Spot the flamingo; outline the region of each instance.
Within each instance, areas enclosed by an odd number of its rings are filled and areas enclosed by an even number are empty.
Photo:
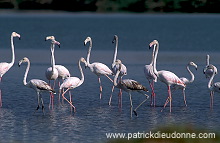
[[[14,37],[18,37],[20,41],[20,36],[21,38],[20,34],[16,33],[17,32],[12,32],[11,37],[11,45],[12,55],[12,59],[10,63],[5,62],[1,62],[0,65],[0,82],[1,82],[3,75],[14,65],[15,59],[14,45],[13,40]],[[0,107],[2,107],[2,102],[1,93],[1,89],[0,91]]]
[[[210,57],[208,54],[206,57],[206,65],[203,70],[204,75],[205,73],[206,78],[210,78],[212,76],[213,72],[213,70],[208,68],[207,68],[210,64]],[[215,69],[217,70],[216,66]],[[213,64],[212,66],[214,66]]]
[[[89,49],[88,47],[87,61],[84,61],[86,67],[89,67],[90,71],[97,75],[99,84],[100,84],[100,100],[102,97],[102,88],[100,76],[102,75],[106,76],[109,80],[113,82],[113,80],[107,75],[113,75],[113,72],[104,64],[99,62],[95,62],[91,64],[90,63],[90,55],[92,47],[92,41],[91,37],[87,37],[84,42],[84,46],[85,44],[86,46],[87,42],[90,42]]]
[[[49,80],[49,84],[50,82],[50,80],[54,80],[53,90],[55,86],[55,81],[58,77],[58,71],[55,67],[55,63],[54,52],[55,44],[57,44],[60,48],[60,44],[59,42],[55,40],[54,36],[47,36],[45,40],[49,40],[50,38],[51,42],[51,48],[50,46],[51,52],[51,67],[47,68],[46,72],[45,73],[46,78]]]
[[[144,71],[145,77],[146,77],[148,81],[152,92],[151,95],[151,106],[154,106],[155,108],[156,101],[155,96],[156,98],[156,95],[154,91],[154,82],[157,82],[157,77],[153,70],[153,62],[154,58],[155,48],[153,48],[152,55],[152,59],[150,64],[149,65],[145,65],[144,67]]]
[[[214,92],[216,92],[220,93],[220,82],[217,82],[213,83],[214,77],[217,73],[217,68],[211,64],[210,63],[207,67],[207,70],[211,70],[210,69],[214,72],[212,72],[212,77],[211,75],[210,79],[208,83],[208,87],[210,91],[210,106],[212,109],[213,106],[213,102]]]
[[[113,59],[112,66],[111,68],[114,75],[116,75],[118,68],[119,68],[117,64],[116,66],[117,51],[118,47],[118,37],[119,36],[115,35],[114,36],[112,43],[115,43],[115,51]],[[122,80],[122,77],[125,75],[127,75],[127,69],[125,65],[123,64],[121,64],[121,69],[119,75]],[[112,91],[109,101],[109,105],[111,105],[112,95],[112,94],[114,90],[114,84],[112,87]],[[119,96],[120,95],[122,95],[122,92],[120,88]]]
[[[145,91],[148,92],[147,88],[143,86],[143,85],[136,81],[131,79],[123,79],[122,81],[120,78],[118,83],[117,80],[120,73],[122,62],[121,64],[121,60],[116,60],[116,63],[118,66],[119,67],[113,81],[115,87],[116,87],[127,92],[128,93],[130,97],[131,113],[131,118],[132,116],[132,111],[134,111],[134,113],[137,117],[136,109],[137,110],[149,97],[148,95],[141,92],[141,91]],[[131,93],[132,91],[136,91],[146,96],[146,99],[134,110],[133,109],[132,98]]]
[[[183,87],[184,89],[185,87],[186,86],[184,82],[177,77],[173,72],[167,71],[165,70],[157,71],[156,66],[156,61],[158,53],[159,47],[159,42],[156,40],[152,41],[149,45],[150,47],[154,46],[155,50],[155,53],[153,65],[153,70],[159,80],[167,85],[168,89],[168,97],[164,105],[164,109],[168,103],[169,102],[170,102],[170,112],[173,110],[171,110],[172,108],[172,97],[171,88],[170,90],[171,85],[176,84]],[[169,101],[167,101],[168,99]]]
[[[56,41],[54,36],[49,36],[44,40],[49,40],[49,38],[52,42],[51,49],[51,56],[52,54],[51,60],[51,64],[53,60],[54,64],[55,69],[59,72],[58,73],[59,85],[60,87],[60,79],[63,80],[67,78],[68,77],[70,77],[70,73],[68,69],[62,65],[55,65],[54,50],[53,42],[55,44],[57,44],[60,48],[60,43],[57,41]],[[55,70],[53,71],[57,72]]]
[[[25,57],[21,60],[20,60],[18,64],[19,66],[20,67],[22,63],[28,62],[27,63],[27,65],[26,70],[24,75],[23,84],[27,87],[34,89],[36,91],[38,98],[38,105],[36,109],[37,110],[38,110],[40,106],[40,102],[41,100],[42,110],[44,115],[44,108],[43,99],[41,93],[45,91],[47,91],[51,93],[56,94],[54,90],[51,87],[51,86],[44,81],[39,79],[33,79],[28,82],[27,81],[27,77],[30,67],[30,62],[28,58],[26,57]]]
[[[80,62],[85,62],[85,59],[81,57],[78,63],[78,65],[81,75],[81,79],[80,79],[77,77],[67,77],[61,85],[59,89],[59,91],[60,89],[59,94],[61,94],[61,90],[64,88],[68,88],[62,93],[63,100],[64,98],[74,109],[74,113],[76,110],[76,109],[74,105],[72,103],[71,94],[69,91],[70,97],[70,101],[64,96],[66,92],[70,90],[71,89],[73,89],[80,86],[84,81],[84,76],[81,65],[80,66]]]
[[[191,66],[195,67],[196,71],[197,69],[197,65],[193,62],[189,62],[186,67],[187,70],[191,76],[191,79],[188,79],[184,77],[182,77],[179,79],[183,81],[183,82],[186,86],[194,81],[195,76],[194,75],[190,69],[189,70],[189,66]],[[177,89],[181,89],[183,93],[184,101],[185,106],[187,106],[186,102],[185,91],[186,87],[180,86],[176,84],[174,85],[172,85],[171,88],[176,90]]]

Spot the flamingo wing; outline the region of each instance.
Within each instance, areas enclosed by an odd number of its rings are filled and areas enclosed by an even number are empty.
[[[0,75],[1,77],[10,69],[12,65],[8,63],[4,62],[0,63]]]
[[[125,79],[121,81],[121,83],[124,87],[125,85],[127,89],[132,90],[140,90],[149,91],[145,88],[147,87],[145,87],[141,84],[134,80],[130,79]]]
[[[29,84],[30,87],[40,91],[50,91],[54,93],[56,92],[49,86],[49,84],[42,80],[37,79],[33,79],[31,80],[30,80],[28,84]]]
[[[144,68],[144,72],[147,79],[150,80],[152,79],[153,80],[156,82],[157,82],[157,77],[153,71],[153,66],[151,65],[145,65]]]
[[[215,82],[213,86],[214,88],[215,93],[216,92],[220,92],[220,82],[216,82],[216,84]]]
[[[97,63],[93,63],[94,72],[97,74],[106,75],[112,75],[113,73],[112,72],[105,64],[96,62]]]
[[[73,88],[78,87],[79,83],[80,83],[80,79],[77,77],[69,77],[65,79],[63,83],[62,83],[60,87],[61,89],[64,88]]]

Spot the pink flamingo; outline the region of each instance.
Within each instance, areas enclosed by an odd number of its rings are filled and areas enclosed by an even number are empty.
[[[211,64],[210,63],[207,67],[207,70],[212,70],[213,72],[212,73],[212,77],[211,75],[210,79],[208,83],[208,87],[210,91],[210,108],[213,108],[213,104],[214,98],[213,100],[214,94],[214,92],[216,92],[220,93],[220,82],[217,82],[213,83],[214,77],[217,73],[217,68]]]
[[[92,41],[91,37],[87,37],[84,42],[84,44],[85,46],[87,42],[91,42],[90,43],[87,56],[87,61],[84,61],[86,67],[90,67],[89,68],[91,71],[92,72],[98,76],[98,81],[100,85],[100,100],[102,97],[102,88],[100,76],[102,75],[106,76],[109,80],[113,82],[113,80],[107,75],[111,75],[113,74],[111,70],[104,64],[103,63],[95,62],[91,64],[90,63],[90,55],[92,47]]]
[[[112,66],[111,68],[114,75],[116,75],[117,71],[119,67],[116,63],[117,54],[118,44],[118,36],[116,35],[114,35],[114,39],[113,39],[112,43],[115,43],[115,51],[113,59]],[[127,75],[127,69],[125,65],[123,64],[121,64],[121,69],[119,75],[122,81],[122,77],[125,75]],[[112,87],[112,91],[109,101],[109,105],[111,105],[112,96],[114,89],[114,84]],[[119,98],[122,94],[122,91],[123,90],[119,89],[120,90],[119,93]]]
[[[186,86],[194,81],[195,77],[191,70],[190,70],[189,66],[191,66],[195,67],[196,71],[197,69],[197,65],[193,62],[189,62],[186,67],[187,70],[191,76],[191,79],[188,79],[184,77],[182,77],[179,79],[183,81],[183,84],[184,82]],[[180,89],[181,89],[183,94],[184,100],[185,107],[186,106],[187,106],[186,102],[185,91],[186,87],[180,86],[176,84],[174,85],[172,85],[171,88],[175,90]]]
[[[13,40],[14,37],[18,37],[20,41],[20,34],[16,33],[17,32],[12,32],[11,37],[11,45],[12,55],[12,59],[10,63],[5,62],[1,62],[0,65],[0,82],[1,82],[3,75],[13,66],[15,59],[14,45]],[[1,93],[1,89],[0,91],[0,107],[2,107],[2,102]]]
[[[152,59],[150,64],[149,65],[145,65],[144,68],[145,77],[146,77],[148,81],[152,92],[151,95],[151,106],[154,106],[155,108],[156,101],[155,96],[156,98],[156,95],[154,91],[154,82],[157,82],[157,77],[153,70],[153,63],[155,51],[155,47],[154,46],[152,53]]]
[[[149,45],[150,47],[154,46],[155,48],[155,53],[153,66],[153,70],[159,80],[167,85],[168,89],[168,97],[164,105],[164,109],[169,102],[170,102],[170,112],[173,110],[171,110],[172,108],[172,96],[170,86],[174,84],[176,84],[185,88],[185,86],[186,86],[184,82],[177,77],[173,72],[167,71],[165,70],[157,71],[156,66],[156,61],[159,48],[159,44],[157,40],[152,41]]]
[[[54,90],[50,87],[51,86],[44,81],[39,79],[33,79],[28,82],[27,81],[27,77],[30,67],[30,62],[28,58],[26,57],[25,57],[21,60],[20,60],[18,64],[19,66],[20,67],[22,63],[27,63],[27,65],[26,70],[24,75],[23,84],[27,87],[34,89],[36,91],[38,98],[38,105],[36,109],[37,110],[38,110],[40,106],[40,102],[41,100],[42,110],[44,114],[44,106],[42,97],[41,92],[47,91],[51,93],[56,94]]]
[[[61,85],[59,89],[59,94],[61,94],[61,90],[65,88],[67,88],[62,94],[63,99],[65,99],[74,109],[74,113],[76,110],[76,109],[74,105],[72,104],[71,93],[72,92],[69,92],[70,100],[70,101],[64,96],[66,92],[70,90],[80,86],[84,81],[84,76],[81,65],[80,66],[80,62],[85,62],[85,59],[81,57],[78,63],[78,65],[81,75],[81,79],[80,79],[77,77],[67,77]]]

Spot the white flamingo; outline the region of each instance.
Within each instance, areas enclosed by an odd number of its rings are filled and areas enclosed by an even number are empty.
[[[117,82],[121,67],[122,64],[120,60],[116,60],[116,63],[119,67],[117,72],[114,78],[114,86],[125,91],[129,94],[130,98],[131,112],[131,118],[132,116],[132,111],[134,111],[134,114],[137,116],[137,111],[136,113],[137,108],[139,108],[149,97],[148,95],[141,92],[141,91],[145,91],[148,92],[148,90],[141,84],[134,80],[130,79],[123,79],[122,81],[120,78],[118,82]],[[131,93],[132,91],[136,91],[146,96],[146,99],[134,110],[133,109],[132,98]]]
[[[164,109],[169,102],[170,102],[170,113],[172,110],[171,111],[172,107],[172,95],[170,87],[171,85],[176,84],[185,88],[185,83],[181,80],[172,72],[164,70],[158,71],[157,72],[156,65],[156,61],[159,48],[159,44],[157,40],[152,41],[149,45],[150,47],[154,46],[156,49],[155,48],[155,53],[153,67],[154,72],[159,80],[167,85],[168,89],[168,97],[164,105]]]
[[[114,75],[116,75],[117,71],[119,67],[116,63],[117,54],[118,44],[118,37],[119,36],[115,35],[114,36],[112,43],[115,43],[115,50],[113,59],[112,66],[111,68]],[[121,64],[121,69],[119,75],[122,80],[122,77],[125,75],[127,75],[127,69],[125,65],[123,64]],[[109,105],[111,105],[112,96],[114,89],[114,84],[112,87],[112,91],[109,101]],[[119,96],[123,95],[122,94],[121,88],[120,90],[119,88],[120,92],[119,90]]]
[[[197,69],[197,65],[193,62],[189,62],[186,67],[187,70],[191,76],[191,79],[188,79],[184,77],[181,77],[180,80],[182,80],[185,85],[185,87],[177,85],[177,84],[171,86],[171,88],[175,90],[180,89],[181,89],[183,93],[184,101],[185,106],[187,106],[186,101],[185,92],[186,86],[194,81],[195,77],[191,70],[190,70],[189,66],[191,66],[195,67],[196,71]]]
[[[80,79],[77,77],[67,77],[61,85],[59,89],[59,94],[61,94],[62,89],[66,88],[66,89],[62,94],[63,99],[65,99],[74,109],[74,113],[76,110],[76,109],[74,105],[72,104],[71,93],[72,92],[69,92],[70,100],[69,100],[64,96],[66,92],[70,90],[80,86],[84,81],[84,76],[82,68],[80,64],[80,62],[85,62],[85,59],[81,57],[79,60],[78,65],[78,67],[80,71],[81,75],[81,79]]]
[[[154,82],[157,82],[157,77],[153,70],[153,65],[155,50],[155,45],[152,52],[152,59],[150,64],[149,65],[145,65],[144,67],[144,71],[145,77],[146,77],[148,81],[152,92],[151,95],[151,106],[154,106],[155,108],[156,101],[155,96],[156,98],[156,95],[154,91]]]
[[[11,45],[12,55],[12,59],[10,63],[5,62],[1,62],[0,65],[0,82],[1,82],[3,75],[14,65],[15,59],[14,45],[13,40],[14,37],[18,37],[20,40],[20,34],[16,33],[17,32],[12,32],[11,37]],[[1,93],[1,89],[0,91],[0,107],[2,107],[2,102]]]
[[[45,40],[49,40],[50,38],[51,42],[51,48],[50,46],[51,54],[51,67],[47,68],[46,72],[45,73],[46,78],[49,80],[49,84],[50,84],[50,80],[54,80],[53,90],[55,87],[55,81],[58,77],[58,71],[55,67],[55,61],[54,54],[54,50],[56,43],[60,48],[60,44],[59,42],[55,40],[54,36],[47,36]]]
[[[210,78],[212,76],[213,72],[213,70],[209,68],[207,68],[210,64],[210,57],[208,54],[206,57],[206,65],[203,70],[204,75],[205,73],[206,78]],[[216,70],[217,70],[217,69],[215,66]],[[213,64],[213,66],[214,66],[214,65]]]
[[[87,42],[90,42],[89,49],[88,47],[87,61],[84,61],[86,67],[90,67],[89,68],[91,71],[92,72],[98,76],[98,81],[100,85],[100,100],[102,97],[102,88],[100,76],[102,75],[106,76],[109,80],[113,82],[113,80],[107,75],[111,75],[113,74],[111,70],[104,64],[103,63],[95,62],[91,64],[90,63],[90,55],[92,47],[92,41],[91,37],[87,37],[84,42],[84,44],[85,46]]]
[[[207,70],[211,70],[210,69],[214,72],[212,72],[212,77],[211,75],[210,79],[208,83],[208,87],[210,91],[210,108],[213,108],[213,104],[214,98],[213,100],[214,96],[214,92],[216,92],[220,93],[220,82],[217,82],[213,83],[214,77],[217,73],[217,68],[211,64],[210,63],[207,67]]]
[[[50,87],[51,86],[44,81],[39,79],[33,79],[28,82],[27,81],[27,77],[30,67],[30,62],[28,58],[26,57],[25,57],[21,60],[20,60],[18,64],[19,66],[20,67],[22,63],[28,62],[27,63],[27,65],[26,70],[24,75],[23,84],[27,87],[34,89],[36,91],[38,98],[38,105],[36,109],[37,110],[38,110],[40,106],[40,102],[41,100],[42,110],[44,114],[44,108],[43,99],[41,93],[42,92],[47,91],[51,93],[56,94],[54,90]]]

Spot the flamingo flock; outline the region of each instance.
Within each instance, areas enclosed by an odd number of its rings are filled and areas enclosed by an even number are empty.
[[[60,42],[56,41],[55,36],[46,36],[45,41],[51,41],[50,50],[51,56],[50,61],[51,65],[47,68],[45,72],[45,76],[48,81],[48,84],[46,81],[38,79],[32,79],[27,82],[27,78],[30,67],[31,67],[29,58],[25,57],[18,62],[19,68],[23,63],[27,63],[26,69],[24,74],[23,83],[26,87],[31,88],[36,92],[37,96],[37,111],[41,106],[44,115],[44,104],[42,94],[44,92],[50,93],[51,99],[50,104],[54,104],[53,103],[54,94],[56,94],[56,81],[58,80],[59,102],[61,97],[70,105],[71,109],[74,109],[74,114],[76,111],[76,107],[73,105],[71,91],[72,90],[81,86],[84,82],[84,73],[81,64],[82,63],[89,68],[91,72],[95,74],[98,78],[99,86],[99,98],[102,99],[103,97],[103,89],[101,81],[101,76],[105,76],[112,84],[111,93],[108,104],[111,105],[113,94],[115,87],[119,89],[119,100],[121,103],[122,90],[128,93],[130,101],[130,116],[132,117],[133,112],[137,117],[137,109],[147,101],[150,96],[147,94],[148,90],[144,85],[137,81],[132,79],[124,79],[125,74],[127,77],[127,68],[120,59],[117,59],[118,45],[118,36],[114,35],[112,43],[115,43],[115,47],[111,69],[107,65],[100,62],[96,62],[90,63],[90,58],[92,47],[92,37],[87,37],[84,41],[84,46],[89,43],[87,55],[86,59],[82,57],[78,60],[78,68],[81,74],[81,78],[76,77],[71,75],[68,69],[62,65],[56,65],[55,61],[55,57],[54,53],[56,44],[60,48]],[[159,51],[159,43],[157,40],[153,40],[153,41],[149,43],[149,49],[152,49],[152,55],[150,64],[144,66],[144,75],[149,83],[151,91],[151,97],[150,106],[155,109],[156,105],[156,96],[155,83],[159,81],[163,83],[167,86],[167,97],[163,106],[161,113],[166,107],[169,103],[169,112],[172,112],[172,91],[180,89],[182,92],[183,97],[185,106],[187,106],[186,99],[186,93],[185,95],[186,86],[193,82],[196,79],[192,71],[191,67],[194,67],[196,71],[198,67],[194,62],[190,61],[186,66],[187,71],[191,77],[190,79],[183,77],[179,78],[175,73],[168,70],[157,70],[157,58]],[[217,73],[217,68],[209,62],[211,56],[207,55],[206,58],[206,65],[203,70],[205,77],[209,79],[208,84],[208,88],[210,91],[210,108],[214,107],[213,106],[213,100],[214,92],[220,92],[220,82],[213,82],[214,78]],[[4,62],[0,62],[0,83],[4,74],[14,65],[15,59],[14,42],[14,38],[17,37],[20,39],[20,34],[12,31],[11,38],[11,42],[12,60],[10,63]],[[142,94],[146,98],[133,110],[133,104],[132,97],[131,93],[135,91]],[[2,100],[1,89],[0,92],[0,107],[2,107]],[[69,99],[64,95],[69,91]],[[51,79],[54,82],[51,85]],[[157,98],[161,98],[158,95]]]

